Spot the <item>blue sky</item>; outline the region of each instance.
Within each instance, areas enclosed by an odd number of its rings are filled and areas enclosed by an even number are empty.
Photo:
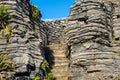
[[[42,14],[42,19],[46,19],[57,18],[67,17],[70,9],[70,7],[74,2],[76,0],[30,0],[31,2],[32,3],[37,6],[40,10]]]

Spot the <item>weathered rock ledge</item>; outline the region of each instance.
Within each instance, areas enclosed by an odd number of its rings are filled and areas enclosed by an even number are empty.
[[[60,54],[64,53],[69,60],[69,65],[67,65],[69,69],[70,73],[69,75],[69,79],[65,79],[67,80],[71,79],[72,80],[118,80],[118,75],[120,75],[120,27],[120,22],[119,24],[120,18],[120,5],[117,4],[120,2],[111,2],[111,0],[76,0],[76,1],[71,7],[70,12],[67,18],[60,19],[54,20],[46,20],[44,21],[38,18],[34,20],[31,17],[29,0],[1,0],[0,5],[3,4],[11,6],[10,13],[14,13],[14,17],[9,21],[9,25],[12,26],[12,33],[10,37],[8,38],[1,38],[0,41],[0,53],[9,53],[8,60],[14,62],[15,69],[13,70],[4,70],[0,72],[8,72],[13,75],[12,76],[8,74],[0,74],[0,80],[3,80],[4,77],[9,79],[7,80],[31,80],[30,75],[34,75],[43,76],[47,73],[44,71],[40,69],[41,65],[44,60],[49,58],[51,56],[48,56],[49,51],[47,50],[53,43],[54,45],[55,46],[51,47],[57,51],[53,51]],[[59,48],[60,49],[66,50],[64,52],[60,52]],[[4,34],[1,30],[0,34]],[[55,48],[56,44],[57,45],[57,49]],[[50,68],[47,70],[50,71]],[[55,78],[57,79],[59,80],[59,78]],[[58,46],[61,45],[62,43],[62,46]],[[58,76],[61,77],[62,79],[62,76]],[[59,58],[54,58],[57,59]]]

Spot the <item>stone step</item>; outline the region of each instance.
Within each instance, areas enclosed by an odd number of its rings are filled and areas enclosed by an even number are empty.
[[[67,58],[63,57],[53,57],[51,56],[48,60],[48,61],[53,62],[69,62]]]
[[[63,54],[64,56],[65,52],[64,50],[63,50],[53,50],[53,54]]]
[[[57,63],[55,62],[62,63],[68,63],[70,62],[66,59],[60,59],[56,58],[52,60],[50,60],[50,62],[54,62]]]
[[[69,72],[67,71],[63,71],[57,70],[59,71],[52,71],[53,74],[55,74],[55,76],[60,77],[65,77],[69,75]]]
[[[54,53],[49,57],[61,58],[65,58],[66,60],[66,56],[65,53]]]
[[[65,72],[69,73],[69,69],[68,68],[64,68],[60,69],[62,68],[58,69],[57,67],[54,67],[51,71],[55,73],[61,74],[61,73],[64,74],[63,72],[64,72],[67,73]],[[58,72],[59,72],[60,73],[58,73]]]
[[[53,54],[53,55],[56,59],[57,57],[60,58],[66,58],[65,55],[59,54]]]
[[[67,44],[63,43],[49,43],[49,45],[62,45],[62,46]]]
[[[68,66],[63,66],[65,65],[61,66],[54,66],[53,65],[52,70],[57,69],[55,70],[62,69],[64,68],[64,70],[69,70]]]
[[[60,70],[60,69],[57,70],[53,69],[51,71],[56,74],[55,75],[59,74],[58,75],[58,76],[61,75],[62,76],[70,74],[69,73],[68,69],[65,70],[63,69]]]
[[[65,50],[65,47],[61,47],[51,46],[52,47],[49,46],[47,47],[50,47],[51,50]]]
[[[52,64],[50,65],[55,68],[55,67],[59,67],[63,66],[64,67],[68,66],[70,64],[68,62],[64,63],[60,62],[61,63],[55,62],[51,62],[48,64]],[[61,68],[61,69],[62,69],[63,68]]]
[[[56,80],[70,80],[69,77],[57,77]]]
[[[65,55],[65,47],[61,44],[52,44],[48,45],[48,46],[53,52],[51,56],[50,55],[48,60],[51,65],[52,70],[51,68],[51,70],[53,73],[54,75],[55,73],[56,80],[68,80],[69,76],[69,67],[68,69],[69,62]]]
[[[51,44],[47,46],[51,47],[63,47],[65,45],[61,44]]]
[[[65,48],[63,47],[57,47],[51,48],[50,46],[50,50],[54,51],[52,52],[59,51],[64,51],[65,53]]]
[[[62,74],[66,72],[62,72],[61,74],[58,74],[58,71],[55,76],[56,78],[56,80],[69,80],[69,79],[70,74],[68,73],[64,74]],[[54,71],[53,73],[55,74]]]
[[[61,66],[68,66],[70,64],[68,63],[56,63],[52,66],[56,67]]]
[[[49,61],[49,64],[53,65],[57,64],[56,63],[61,65],[63,63],[68,63],[69,65],[69,62],[67,61],[63,62],[65,61],[59,61],[61,62],[55,61]]]
[[[53,46],[48,46],[50,49],[55,50],[65,50],[65,47],[63,46],[59,46],[51,45]]]
[[[65,77],[69,77],[69,74],[62,74],[62,75],[57,73],[55,76],[57,78],[59,78],[62,77],[60,78]],[[55,73],[54,72],[54,74],[55,74]]]

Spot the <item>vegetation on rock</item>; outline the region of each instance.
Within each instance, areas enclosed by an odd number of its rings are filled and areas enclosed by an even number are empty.
[[[52,72],[48,72],[47,74],[46,70],[47,72],[47,69],[49,66],[48,62],[45,60],[44,59],[41,65],[41,69],[45,71],[46,73],[45,76],[43,76],[31,75],[31,78],[34,80],[43,80],[43,79],[40,78],[44,78],[44,80],[49,80],[54,80],[55,78],[54,74]]]
[[[7,61],[8,55],[9,54],[6,54],[0,53],[0,71],[4,70],[2,69],[7,69],[8,68],[13,69],[14,67],[13,66],[13,62]]]
[[[45,59],[41,65],[41,67],[43,70],[47,70],[46,69],[49,65],[47,61]]]
[[[11,14],[10,16],[8,11],[10,10],[10,6],[0,5],[0,30],[5,28],[7,26],[8,22],[8,20],[12,18],[12,16]]]
[[[31,3],[31,13],[32,19],[35,19],[39,17],[39,9],[33,5]]]
[[[33,75],[30,77],[34,80],[40,80],[40,77],[38,76]]]
[[[11,15],[9,14],[10,6],[0,5],[0,31],[3,30],[9,34],[5,35],[0,35],[1,38],[6,36],[7,38],[10,34],[12,29],[12,27],[8,25],[8,20],[12,18],[13,15]]]
[[[44,77],[48,80],[54,80],[55,78],[54,74],[51,72],[49,73]]]

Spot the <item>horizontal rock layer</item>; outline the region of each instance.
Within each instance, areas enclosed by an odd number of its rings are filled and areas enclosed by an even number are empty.
[[[9,72],[13,73],[14,76],[18,76],[18,79],[21,76],[28,76],[29,79],[26,80],[28,80],[30,79],[29,77],[33,72],[35,76],[38,72],[39,73],[42,75],[44,74],[40,72],[40,66],[42,62],[44,59],[44,47],[46,40],[46,34],[44,29],[43,28],[42,21],[38,20],[35,20],[33,21],[30,16],[31,16],[30,9],[30,5],[29,0],[14,0],[10,1],[6,0],[7,1],[3,0],[5,1],[0,1],[0,4],[3,4],[11,7],[9,11],[10,14],[13,15],[12,19],[9,20],[9,26],[12,26],[12,32],[10,37],[8,38],[4,38],[0,39],[0,52],[3,53],[9,53],[8,58],[8,60],[14,62],[14,64],[15,70]],[[6,77],[8,77],[7,75]],[[38,23],[40,24],[37,24]]]
[[[12,26],[12,33],[9,37],[5,37],[0,39],[0,53],[9,53],[8,58],[7,60],[10,61],[14,62],[15,69],[13,70],[9,70],[8,68],[8,71],[4,70],[2,71],[4,74],[4,71],[12,73],[14,77],[18,77],[14,80],[31,80],[30,75],[37,75],[42,77],[44,76],[46,72],[40,69],[42,61],[46,58],[49,62],[50,62],[51,56],[48,56],[46,48],[47,45],[49,49],[51,44],[55,44],[52,51],[56,53],[55,54],[51,54],[52,56],[52,62],[56,62],[54,66],[59,65],[65,64],[65,69],[67,69],[66,76],[59,74],[62,74],[64,68],[59,68],[60,73],[56,71],[52,71],[57,75],[59,75],[63,80],[63,78],[67,80],[68,78],[72,80],[98,80],[115,79],[117,80],[120,73],[120,41],[119,43],[120,35],[119,29],[120,9],[120,5],[116,4],[115,0],[76,0],[76,1],[71,7],[70,13],[69,13],[68,17],[63,19],[49,20],[40,20],[41,15],[39,15],[36,19],[32,19],[31,16],[31,12],[29,0],[1,0],[0,5],[3,4],[8,5],[11,7],[9,11],[9,13],[14,15],[13,18],[8,21],[10,26]],[[66,56],[69,60],[69,64],[68,66],[68,62],[62,63],[62,61],[64,62],[65,60],[65,54],[66,52]],[[0,34],[7,34],[4,30],[0,30]],[[0,74],[2,80],[2,76],[8,78],[12,76],[5,76]],[[64,46],[56,46],[58,43],[59,45],[64,44]],[[68,67],[70,70],[70,75],[69,75],[68,71]],[[54,68],[51,70],[55,70],[58,68]],[[54,64],[50,63],[50,65]],[[64,54],[64,59],[63,57]],[[59,56],[60,58],[57,57]],[[65,76],[63,77],[60,76]]]
[[[72,5],[70,13],[68,17],[68,23],[66,28],[65,29],[66,42],[68,45],[67,56],[68,56],[70,60],[70,64],[71,76],[72,80],[96,80],[100,79],[102,80],[109,79],[109,76],[115,77],[116,79],[120,72],[119,60],[120,62],[120,56],[117,55],[116,52],[114,52],[112,47],[114,42],[113,38],[118,38],[117,41],[119,38],[119,23],[116,22],[119,22],[119,5],[114,4],[110,2],[105,1],[105,2],[98,0],[78,0]]]

